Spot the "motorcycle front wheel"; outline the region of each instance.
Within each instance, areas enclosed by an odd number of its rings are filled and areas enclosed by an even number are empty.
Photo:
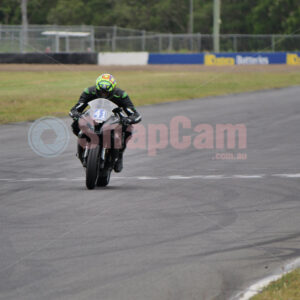
[[[98,187],[102,187],[107,186],[110,180],[111,171],[113,170],[110,169],[109,169],[105,170],[106,171],[100,173],[97,180],[97,185]]]
[[[96,184],[98,168],[99,152],[99,146],[97,146],[93,149],[90,149],[89,152],[88,159],[87,157],[86,176],[86,187],[89,189],[94,189],[94,188]]]

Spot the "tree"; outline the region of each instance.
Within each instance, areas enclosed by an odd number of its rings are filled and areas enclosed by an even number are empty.
[[[285,33],[292,34],[300,34],[300,6],[297,6],[299,7],[292,11],[291,11],[283,26],[285,30]]]
[[[155,0],[156,4],[152,8],[153,12],[150,16],[150,23],[152,20],[154,27],[155,31],[164,32],[182,33],[186,33],[188,29],[189,1],[173,0],[166,0],[158,2]],[[151,15],[157,16],[151,20]]]
[[[121,27],[140,29],[157,32],[187,33],[189,19],[189,0],[71,0],[29,0],[28,5],[28,20],[30,24],[43,24],[78,25],[82,24],[100,26],[108,26],[117,25]],[[222,0],[221,11],[221,33],[259,34],[264,33],[292,33],[300,29],[300,11],[299,0]],[[213,0],[194,0],[194,32],[211,34],[213,25]],[[21,12],[20,5],[22,0],[0,0],[0,24],[21,24]]]
[[[57,0],[50,0],[52,1],[46,0],[29,0],[28,3],[28,19],[30,24],[47,24],[49,23],[47,18],[50,10],[57,5]]]
[[[255,6],[260,2],[261,4],[261,0],[222,0],[221,19],[222,20],[221,27],[221,33],[229,34],[234,33],[242,34],[251,33],[253,27],[251,17],[252,11]]]
[[[0,11],[0,23],[5,24],[20,24],[21,22],[21,9],[20,4],[21,4],[20,0],[1,0]]]
[[[287,33],[288,28],[291,26],[293,27],[294,21],[292,15],[295,10],[299,9],[299,0],[264,0],[260,0],[254,8],[250,17],[251,19],[254,34],[282,33]]]
[[[210,34],[212,33],[213,23],[213,0],[211,1],[199,0],[195,0],[194,7],[194,32],[199,32],[203,34]]]
[[[163,0],[159,1],[155,0],[120,0],[116,1],[108,0],[90,0],[87,4],[89,11],[97,11],[97,14],[91,14],[92,20],[92,24],[97,25],[117,25],[121,27],[140,29],[159,32],[187,32],[188,8],[188,4],[186,1],[178,0]]]
[[[59,0],[56,6],[51,9],[48,15],[47,19],[49,23],[61,25],[78,25],[85,24],[86,19],[87,21],[86,7],[83,1],[84,0],[71,0],[73,1],[65,0]]]

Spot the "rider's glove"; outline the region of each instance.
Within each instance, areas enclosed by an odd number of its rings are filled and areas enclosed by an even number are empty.
[[[74,120],[78,120],[80,118],[81,114],[76,110],[72,110],[69,112],[69,116]]]
[[[122,124],[123,126],[127,126],[131,124],[132,122],[130,118],[126,117],[122,119]]]

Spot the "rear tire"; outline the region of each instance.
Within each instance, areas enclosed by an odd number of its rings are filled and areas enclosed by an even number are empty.
[[[97,186],[99,187],[103,187],[108,185],[110,180],[110,176],[112,171],[111,169],[107,169],[109,170],[105,170],[102,174],[99,174],[99,176],[97,180]]]
[[[96,184],[98,168],[99,152],[99,146],[95,147],[97,148],[91,149],[90,148],[89,153],[87,161],[86,174],[86,187],[89,189],[94,189],[94,188]]]

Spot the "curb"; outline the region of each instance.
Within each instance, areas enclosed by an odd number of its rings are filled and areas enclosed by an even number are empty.
[[[249,299],[262,291],[262,289],[269,285],[272,281],[275,281],[279,279],[287,273],[292,271],[297,268],[300,267],[300,258],[297,258],[297,259],[285,265],[281,268],[275,272],[276,273],[272,275],[262,279],[252,285],[242,292],[240,292],[232,298],[230,299],[233,300],[249,300]]]

